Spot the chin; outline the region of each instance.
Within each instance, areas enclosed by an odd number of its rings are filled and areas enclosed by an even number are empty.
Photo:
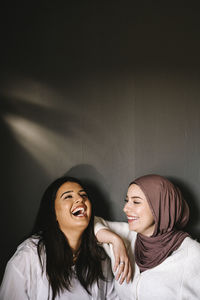
[[[129,230],[132,231],[136,231],[133,225],[129,224]]]
[[[87,227],[89,223],[89,220],[87,219],[81,219],[83,220],[79,219],[81,220],[77,220],[77,222],[79,225],[79,226],[83,225],[81,226]]]

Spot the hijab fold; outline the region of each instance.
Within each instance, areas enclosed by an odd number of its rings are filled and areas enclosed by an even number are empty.
[[[173,251],[177,250],[183,241],[189,234],[181,230],[187,223],[189,218],[189,209],[187,203],[183,198],[179,189],[173,185],[170,181],[163,177],[158,175],[146,175],[135,180],[130,184],[137,184],[141,189],[145,195],[153,215],[155,222],[155,228],[152,236],[148,237],[138,233],[135,246],[135,259],[137,264],[142,272],[158,265],[164,261],[167,257],[171,255]]]

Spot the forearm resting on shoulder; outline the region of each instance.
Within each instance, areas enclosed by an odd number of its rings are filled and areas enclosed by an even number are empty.
[[[98,241],[98,242],[103,243],[109,243],[114,244],[120,242],[120,240],[122,240],[119,236],[110,230],[105,228],[106,229],[102,228],[104,229],[98,229],[100,230],[96,233],[96,237]]]
[[[113,232],[108,229],[102,228],[104,229],[99,229],[99,230],[96,234],[97,240],[101,243],[107,243],[112,244],[113,248],[114,258],[115,256],[114,272],[116,272],[115,277],[117,281],[118,279],[120,283],[123,283],[126,278],[127,283],[130,281],[132,272],[131,266],[127,252],[123,239],[120,236]]]

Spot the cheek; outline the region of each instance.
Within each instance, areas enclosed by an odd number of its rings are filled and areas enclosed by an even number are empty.
[[[55,211],[56,217],[60,217],[64,215],[68,214],[69,210],[69,205],[66,204],[68,203],[64,203],[60,204],[60,203],[56,205],[55,206]]]
[[[57,207],[55,210],[56,218],[58,222],[62,219],[62,211]]]
[[[151,212],[152,211],[148,211],[147,213],[146,211],[146,217],[148,221],[148,223],[153,224],[155,223],[153,216]]]

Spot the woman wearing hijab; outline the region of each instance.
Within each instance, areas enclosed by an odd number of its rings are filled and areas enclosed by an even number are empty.
[[[114,300],[119,299],[114,290],[113,283],[108,261],[104,251],[97,243],[93,230],[93,210],[87,193],[81,182],[75,178],[67,177],[62,177],[53,182],[47,189],[42,198],[34,229],[30,237],[21,244],[14,255],[10,260],[7,265],[0,291],[0,300],[60,300],[64,299],[73,300],[94,300],[110,299]]]
[[[137,179],[130,183],[125,202],[124,211],[127,216],[128,224],[121,222],[107,222],[100,218],[96,218],[95,232],[99,241],[103,243],[108,243],[104,247],[112,261],[112,266],[115,271],[118,265],[118,278],[121,272],[121,283],[124,280],[123,271],[128,272],[132,264],[133,274],[133,278],[128,284],[125,280],[121,285],[120,280],[115,282],[115,287],[120,299],[155,300],[200,300],[200,244],[189,236],[190,235],[182,230],[187,223],[189,218],[189,211],[188,206],[181,194],[180,190],[176,187],[167,179],[158,175],[147,175]],[[123,243],[126,245],[127,251],[130,258],[129,262],[123,247]]]

